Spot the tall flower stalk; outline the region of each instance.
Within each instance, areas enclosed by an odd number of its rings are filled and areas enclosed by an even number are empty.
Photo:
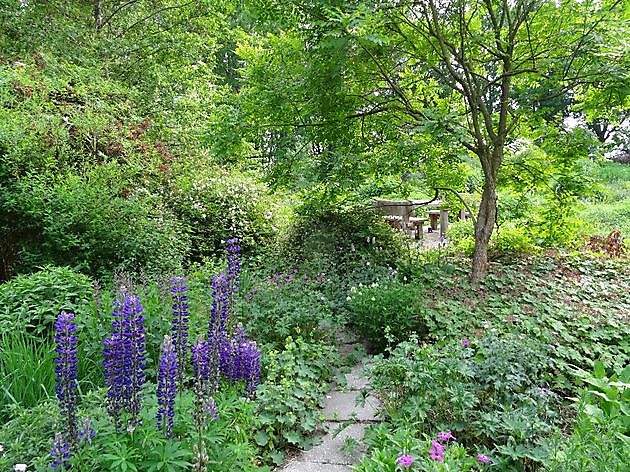
[[[238,243],[238,238],[234,237],[226,241],[226,250],[228,263],[226,272],[229,290],[233,297],[238,291],[241,268],[241,255],[240,251],[241,249]]]
[[[145,381],[145,370],[146,364],[144,319],[142,315],[143,308],[139,301],[138,297],[127,293],[114,302],[114,319],[112,323],[113,331],[112,335],[104,340],[104,368],[105,382],[107,389],[107,408],[117,428],[121,426],[121,413],[126,410],[130,416],[130,427],[139,424],[139,414],[142,406],[141,397],[142,391]]]
[[[184,277],[173,277],[171,280],[172,312],[173,316],[172,321],[172,339],[177,357],[178,373],[178,379],[180,386],[183,384],[186,368],[188,354],[189,312],[187,290]]]
[[[165,334],[160,357],[157,384],[157,399],[158,403],[157,422],[157,426],[159,430],[164,430],[165,434],[168,438],[172,437],[172,433],[175,410],[175,398],[177,391],[177,355],[175,347],[170,336]]]
[[[56,355],[55,359],[56,391],[64,428],[62,433],[56,435],[51,452],[54,468],[65,464],[70,455],[70,451],[76,450],[79,440],[77,413],[78,390],[77,381],[77,347],[76,326],[73,313],[62,311],[57,318],[54,326],[55,330]]]
[[[195,472],[207,472],[208,458],[203,436],[207,423],[211,419],[217,419],[218,415],[217,406],[211,394],[216,387],[217,377],[217,373],[214,367],[213,353],[209,342],[199,339],[191,348],[192,354],[191,359],[193,367],[194,377],[193,391],[195,395],[193,418],[197,434],[197,443],[194,449],[196,460],[194,467]]]

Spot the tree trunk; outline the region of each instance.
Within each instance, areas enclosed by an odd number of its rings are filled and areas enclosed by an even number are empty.
[[[471,281],[476,288],[487,273],[488,265],[488,246],[496,221],[497,208],[496,179],[496,175],[486,175],[483,192],[475,227],[475,247],[472,259],[472,266]]]
[[[103,23],[102,0],[94,0],[93,5],[94,5],[93,12],[94,19],[95,23],[95,29],[99,32],[101,28]]]

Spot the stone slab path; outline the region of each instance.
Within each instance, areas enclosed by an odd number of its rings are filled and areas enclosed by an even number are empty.
[[[378,422],[378,400],[373,397],[368,397],[363,406],[357,406],[357,400],[360,396],[360,390],[367,386],[368,379],[362,374],[366,364],[360,361],[346,376],[346,385],[338,387],[327,394],[325,406],[321,412],[325,419],[324,425],[327,432],[322,438],[321,443],[307,451],[303,451],[276,471],[281,472],[352,472],[351,465],[358,463],[365,450],[362,440],[365,429],[372,423]],[[353,444],[352,448],[343,448],[346,443]]]

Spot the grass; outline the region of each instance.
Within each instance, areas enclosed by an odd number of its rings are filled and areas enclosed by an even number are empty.
[[[25,408],[35,407],[41,401],[55,396],[54,349],[50,344],[36,341],[18,333],[14,335],[6,335],[0,339],[0,420],[6,416],[8,405],[19,405]]]
[[[627,238],[630,234],[630,165],[606,162],[597,168],[596,176],[600,181],[599,187],[594,196],[585,202],[579,216],[591,226],[595,234],[606,235],[618,228]]]

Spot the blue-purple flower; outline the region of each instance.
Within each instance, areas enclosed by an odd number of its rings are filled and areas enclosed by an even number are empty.
[[[186,364],[188,353],[189,312],[187,290],[184,277],[172,277],[171,279],[172,311],[173,316],[172,321],[172,339],[177,357],[178,369],[178,378],[181,386],[183,382],[186,369]]]
[[[226,250],[228,263],[227,266],[227,279],[229,288],[232,295],[234,295],[238,292],[239,280],[241,269],[241,260],[240,247],[238,243],[238,238],[234,237],[226,241]]]
[[[78,391],[77,384],[77,347],[76,326],[74,319],[74,314],[62,311],[57,318],[55,324],[55,341],[56,345],[55,352],[56,393],[63,420],[64,428],[63,438],[70,449],[76,448],[78,441],[77,408]]]
[[[164,429],[166,436],[170,438],[172,435],[173,424],[175,409],[175,398],[177,390],[177,355],[170,336],[165,334],[159,361],[159,367],[157,381],[157,400],[158,404],[157,421],[157,426],[160,430]]]
[[[206,422],[210,419],[218,419],[218,413],[216,404],[211,394],[214,390],[218,381],[216,370],[213,365],[212,352],[210,344],[202,339],[199,339],[191,348],[192,355],[191,357],[194,375],[194,380],[193,389],[195,396],[195,408],[193,413],[193,417],[197,430],[200,431],[204,429]]]
[[[68,466],[68,462],[71,457],[70,448],[62,433],[58,432],[56,434],[51,447],[50,456],[52,460],[50,467],[54,469],[60,467],[64,467]]]
[[[139,424],[139,415],[141,407],[141,395],[145,380],[145,340],[144,319],[141,313],[143,309],[137,296],[126,294],[122,298],[114,302],[114,319],[112,323],[113,331],[112,335],[104,340],[104,366],[105,384],[107,388],[107,408],[114,421],[117,429],[120,425],[120,414],[125,409],[130,415],[131,427]]]

